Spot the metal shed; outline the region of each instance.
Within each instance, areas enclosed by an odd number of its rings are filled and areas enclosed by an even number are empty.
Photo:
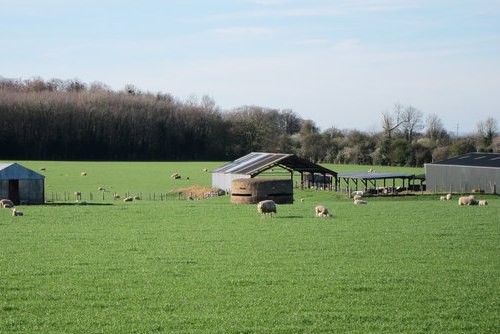
[[[431,163],[425,164],[425,168],[427,187],[427,191],[440,192],[450,192],[461,193],[470,192],[474,189],[483,191],[486,193],[497,193],[496,187],[500,182],[500,153],[487,153],[473,152]]]
[[[298,172],[301,176],[301,186],[307,180],[309,175],[313,175],[318,174],[323,176],[322,181],[325,188],[332,185],[327,184],[328,180],[332,180],[336,182],[337,178],[337,173],[329,169],[292,154],[276,153],[252,152],[234,161],[217,168],[212,171],[212,187],[221,189],[229,193],[231,192],[231,182],[236,179],[247,178],[253,178],[265,171],[269,170],[277,166],[289,172],[290,177],[293,181],[293,173]]]
[[[16,163],[9,163],[5,164],[0,164],[0,198],[10,199],[15,205],[24,204],[43,204],[45,200],[44,182],[45,176],[44,176]]]

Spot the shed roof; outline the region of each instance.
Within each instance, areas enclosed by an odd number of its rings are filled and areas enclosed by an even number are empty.
[[[460,166],[483,167],[487,167],[500,168],[500,153],[489,153],[477,152],[473,152],[462,155],[446,159],[431,163],[428,164],[433,165],[447,165]]]
[[[389,179],[400,179],[415,178],[415,174],[397,173],[382,173],[376,172],[378,173],[360,172],[346,172],[344,173],[339,173],[338,176],[340,178],[361,179],[366,180]]]
[[[275,166],[280,166],[286,169],[301,172],[328,174],[335,176],[338,174],[337,173],[329,169],[292,154],[276,153],[253,152],[213,170],[212,173],[239,174],[255,176],[262,172]]]
[[[34,171],[29,169],[16,163],[8,163],[4,164],[0,163],[0,180],[9,180],[13,179],[26,180],[36,180],[43,179],[46,177]]]

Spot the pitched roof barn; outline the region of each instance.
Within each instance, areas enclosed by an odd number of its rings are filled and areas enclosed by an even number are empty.
[[[44,203],[44,176],[16,163],[0,163],[0,198],[4,198],[12,200],[17,205],[22,204],[40,204]]]

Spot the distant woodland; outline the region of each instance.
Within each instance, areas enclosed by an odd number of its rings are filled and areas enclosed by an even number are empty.
[[[181,101],[167,93],[142,92],[130,84],[120,91],[111,90],[107,85],[97,82],[87,84],[78,80],[42,79],[17,80],[0,78],[0,160],[108,160],[131,161],[229,161],[253,151],[293,153],[317,163],[332,163],[378,165],[421,166],[425,163],[473,151],[500,152],[500,140],[497,120],[493,117],[478,121],[476,133],[466,136],[460,136],[447,132],[437,115],[426,115],[415,107],[396,103],[391,111],[380,114],[380,130],[372,132],[331,128],[320,130],[313,120],[303,119],[290,109],[280,110],[257,106],[243,106],[222,112],[213,99],[207,96]]]

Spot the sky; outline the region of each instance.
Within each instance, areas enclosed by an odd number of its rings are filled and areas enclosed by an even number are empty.
[[[13,79],[78,79],[86,83],[101,82],[118,91],[130,84],[142,91],[168,93],[182,100],[195,100],[209,95],[223,111],[249,105],[293,111],[302,118],[313,120],[322,131],[331,127],[369,131],[381,131],[382,113],[392,112],[396,103],[418,109],[425,115],[436,114],[449,132],[472,133],[479,122],[491,117],[500,120],[500,0],[173,0],[148,0],[138,1],[116,0],[0,0],[0,76]]]

